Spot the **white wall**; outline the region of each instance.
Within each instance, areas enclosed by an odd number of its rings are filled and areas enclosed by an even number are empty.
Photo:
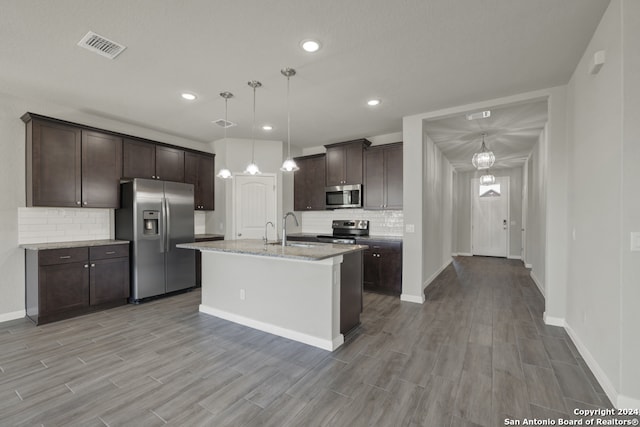
[[[611,399],[618,407],[640,407],[640,347],[637,330],[640,320],[638,313],[640,266],[640,253],[630,251],[630,232],[640,230],[640,206],[638,189],[640,185],[640,151],[639,147],[640,87],[638,80],[640,60],[636,41],[640,39],[640,8],[635,0],[613,0],[605,13],[568,86],[569,138],[569,229],[576,235],[569,242],[566,324],[579,349]],[[589,71],[593,55],[598,50],[606,50],[606,62],[597,75],[591,75]]]
[[[547,132],[545,127],[527,160],[527,204],[527,211],[525,215],[527,221],[525,225],[526,240],[525,257],[524,262],[526,267],[531,269],[530,275],[544,296],[546,295],[545,282],[546,220],[546,173],[545,150],[547,145],[546,138]]]
[[[471,246],[471,178],[478,178],[484,173],[480,171],[458,172],[454,189],[456,194],[454,208],[456,219],[456,237],[453,252],[455,253],[467,255],[472,253]],[[509,250],[508,257],[513,258],[520,258],[522,247],[521,231],[522,227],[522,168],[490,170],[495,177],[509,177],[509,212],[511,222],[516,222],[509,225]]]
[[[19,237],[18,208],[25,208],[25,125],[19,118],[26,112],[31,112],[60,119],[159,141],[203,151],[211,151],[207,145],[141,127],[96,116],[41,100],[25,99],[0,92],[0,150],[2,154],[0,161],[0,190],[3,200],[0,206],[0,286],[0,321],[24,317],[24,290],[25,286],[24,269],[24,250],[18,248]]]

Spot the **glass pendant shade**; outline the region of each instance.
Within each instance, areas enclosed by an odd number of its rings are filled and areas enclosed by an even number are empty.
[[[255,162],[255,136],[256,106],[256,88],[260,87],[262,86],[261,82],[254,80],[248,82],[248,85],[253,88],[253,112],[252,135],[252,152],[251,161],[246,168],[244,172],[251,175],[261,174],[259,168]]]
[[[491,174],[485,174],[487,175],[482,175],[480,178],[480,185],[491,185],[495,183],[495,176]]]
[[[246,173],[252,175],[260,174],[261,173],[258,166],[254,163],[252,162],[246,167],[245,172]]]
[[[290,159],[285,160],[281,168],[279,168],[283,171],[288,172],[293,172],[299,170],[299,168],[295,162],[294,160],[289,158]]]
[[[482,143],[480,152],[474,154],[472,158],[472,163],[475,168],[479,170],[488,169],[493,165],[495,161],[495,157],[493,153],[487,149],[484,140],[485,133],[482,136]]]
[[[230,170],[226,168],[221,168],[216,176],[219,178],[223,179],[227,179],[232,178],[232,174]]]
[[[281,70],[281,74],[287,77],[287,123],[288,155],[286,160],[284,161],[280,170],[286,172],[294,172],[300,169],[295,162],[291,157],[291,147],[290,124],[290,101],[289,103],[290,95],[290,77],[296,74],[295,70],[287,67]]]
[[[232,98],[233,94],[227,91],[220,93],[220,96],[225,99],[225,116],[224,139],[226,143],[227,135],[228,113],[228,99]],[[229,169],[222,167],[216,176],[222,179],[228,179],[232,178],[232,174]]]

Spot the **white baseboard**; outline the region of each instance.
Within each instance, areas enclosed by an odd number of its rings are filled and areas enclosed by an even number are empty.
[[[511,259],[520,260],[523,258],[520,256],[509,256],[506,258]]]
[[[561,318],[550,316],[549,317],[545,311],[543,314],[543,319],[544,323],[548,325],[562,327],[566,327],[566,323],[564,318]]]
[[[459,253],[456,255],[461,256],[473,256],[473,254],[471,253]]]
[[[427,279],[424,283],[422,287],[423,291],[434,281],[439,274],[453,262],[453,258],[449,258],[442,266]]]
[[[13,312],[0,314],[0,323],[23,318],[26,316],[26,311],[24,310],[21,310]]]
[[[413,303],[422,304],[425,302],[425,298],[423,294],[419,296],[408,294],[402,293],[400,297],[401,301],[409,302]]]
[[[331,340],[324,339],[300,332],[292,330],[268,323],[227,312],[200,304],[199,311],[203,313],[227,320],[265,332],[273,334],[299,342],[330,351],[334,350],[344,343],[344,336],[340,334]]]
[[[525,262],[524,264],[525,268],[530,269],[532,269],[532,264],[528,263]]]
[[[543,296],[544,297],[545,296],[544,287],[543,283],[540,281],[539,280],[533,271],[531,269],[530,276]]]
[[[623,396],[618,395],[617,391],[608,377],[576,333],[568,323],[564,322],[565,323],[564,327],[585,362],[590,369],[610,400],[617,408],[634,408],[632,401],[635,401],[635,407],[640,407],[639,401]],[[624,405],[620,406],[622,402]]]
[[[458,256],[458,253],[452,253],[451,256],[454,257]]]

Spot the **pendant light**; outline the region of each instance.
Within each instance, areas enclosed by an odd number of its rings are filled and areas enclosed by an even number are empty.
[[[290,77],[294,76],[296,73],[295,69],[287,67],[281,70],[281,74],[283,74],[287,79],[287,128],[288,150],[287,159],[284,161],[280,170],[286,172],[294,172],[300,169],[295,162],[291,157],[291,148],[290,125]]]
[[[473,166],[479,170],[488,169],[493,165],[495,161],[495,157],[493,153],[487,149],[485,143],[484,139],[486,134],[484,132],[482,135],[482,140],[481,151],[473,155],[472,162]]]
[[[255,128],[256,106],[256,88],[263,86],[259,81],[253,80],[248,82],[248,85],[253,88],[253,113],[252,136],[252,152],[251,163],[246,167],[245,172],[251,175],[255,175],[261,173],[256,163],[254,158],[255,154]]]
[[[492,185],[494,184],[496,180],[494,175],[489,172],[491,171],[487,170],[487,174],[481,176],[480,179],[480,185],[484,185],[484,186],[488,185]]]
[[[228,117],[228,99],[232,98],[233,94],[227,91],[218,94],[225,99],[225,116],[224,121],[225,119],[224,130],[224,137],[225,143],[227,138],[227,127],[229,126]],[[223,179],[228,179],[232,178],[232,174],[229,169],[222,167],[216,177]]]

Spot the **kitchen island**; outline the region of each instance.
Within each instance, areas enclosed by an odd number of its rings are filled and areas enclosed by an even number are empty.
[[[202,298],[199,310],[204,313],[307,344],[332,351],[344,343],[344,334],[358,325],[362,306],[362,252],[368,246],[291,242],[289,246],[283,247],[278,244],[265,244],[259,240],[232,240],[224,241],[189,243],[176,245],[181,248],[199,250],[202,254]]]

